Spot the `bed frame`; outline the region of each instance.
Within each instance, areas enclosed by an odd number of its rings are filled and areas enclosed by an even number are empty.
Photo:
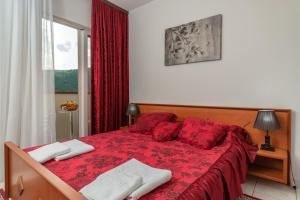
[[[51,172],[45,167],[31,158],[31,157],[16,145],[11,142],[5,142],[5,191],[9,198],[20,200],[65,200],[69,199],[74,200],[86,200],[82,195]],[[258,108],[244,108],[222,107],[193,106],[177,105],[147,104],[138,104],[141,112],[158,112],[162,111],[175,113],[178,117],[178,120],[183,120],[188,117],[194,117],[205,118],[224,123],[238,125],[245,128],[249,133],[255,143],[260,144],[264,142],[264,133],[252,127],[258,110],[261,110]],[[280,122],[281,129],[271,134],[271,143],[275,146],[290,152],[291,122],[291,111],[287,109],[274,109]]]

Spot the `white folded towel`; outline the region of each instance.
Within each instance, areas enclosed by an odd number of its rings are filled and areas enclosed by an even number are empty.
[[[43,146],[35,150],[28,152],[28,153],[32,158],[41,163],[43,163],[55,158],[56,157],[63,154],[70,152],[70,148],[62,143],[56,142],[55,143]]]
[[[132,159],[120,166],[125,171],[128,173],[137,175],[143,178],[143,182],[142,186],[141,186],[129,195],[128,198],[129,199],[135,200],[150,192],[161,185],[169,181],[172,177],[172,172],[169,170],[153,168],[135,159]]]
[[[91,151],[95,149],[94,147],[78,140],[75,139],[62,143],[66,146],[70,148],[70,152],[66,153],[67,154],[60,155],[55,157],[55,160],[60,161],[58,160],[63,160],[74,157],[78,155],[80,155]]]
[[[144,195],[148,193],[159,186],[169,181],[172,176],[172,172],[169,170],[159,169],[151,167],[135,159],[131,159],[123,164],[98,176],[93,182],[84,187],[79,191],[89,200],[122,200],[126,198],[129,199],[134,200],[138,199]]]
[[[99,176],[91,183],[82,188],[80,191],[88,200],[122,200],[126,198],[129,194],[140,186],[142,185],[142,178],[138,176],[129,174],[123,171],[120,167],[117,167]]]

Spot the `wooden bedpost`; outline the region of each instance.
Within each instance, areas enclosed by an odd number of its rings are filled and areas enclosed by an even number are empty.
[[[33,159],[26,153],[16,145],[11,142],[6,142],[4,147],[5,157],[5,191],[8,196],[13,199],[24,200],[32,200],[36,199],[43,200],[69,200],[86,200],[80,193],[75,190],[70,186],[55,175],[45,167]]]
[[[9,150],[6,144],[4,144],[4,166],[5,172],[4,170],[5,183],[4,181],[5,187],[5,191],[8,195],[10,191],[9,190],[8,184],[9,185],[10,185],[9,180],[9,162],[8,164],[9,158]]]

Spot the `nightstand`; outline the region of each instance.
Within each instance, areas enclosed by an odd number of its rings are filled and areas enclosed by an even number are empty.
[[[288,178],[288,172],[289,170],[288,165],[289,165],[288,160],[288,153],[287,151],[282,149],[276,148],[274,152],[270,151],[260,150],[257,152],[257,156],[255,162],[249,166],[248,173],[249,174],[258,177],[282,183],[287,184],[289,183]]]

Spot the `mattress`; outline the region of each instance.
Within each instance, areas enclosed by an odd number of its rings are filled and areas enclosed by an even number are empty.
[[[204,150],[175,140],[166,142],[157,142],[153,140],[151,135],[146,135],[138,133],[132,133],[127,130],[119,130],[80,138],[78,139],[95,147],[95,151],[90,152],[67,160],[59,161],[49,161],[43,165],[76,190],[78,191],[83,187],[93,181],[97,176],[127,161],[132,158],[136,159],[155,168],[168,169],[172,171],[173,176],[171,180],[153,191],[142,197],[141,200],[160,200],[189,199],[187,200],[215,199],[219,200],[226,199],[231,199],[242,194],[241,185],[246,179],[247,163],[254,160],[257,148],[244,136],[238,133],[228,133],[222,142],[210,150]],[[28,151],[35,148],[25,150]]]

